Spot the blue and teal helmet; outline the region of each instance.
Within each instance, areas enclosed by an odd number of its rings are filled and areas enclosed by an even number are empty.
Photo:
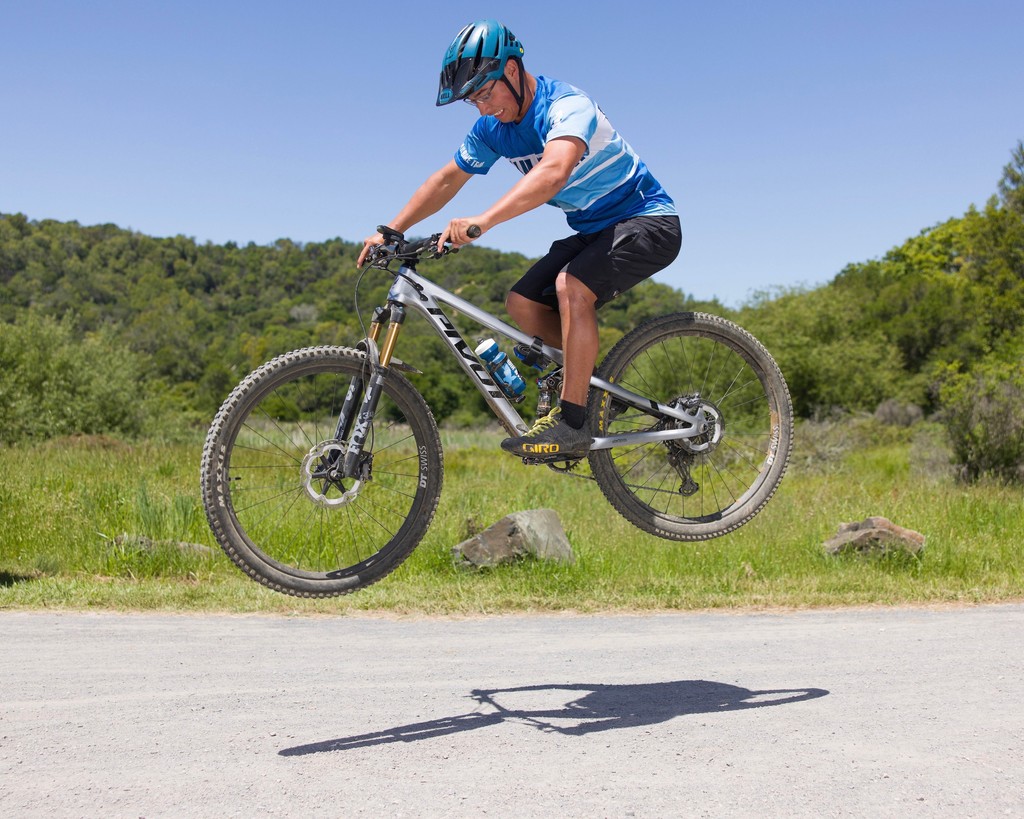
[[[436,105],[440,106],[469,97],[488,82],[503,78],[506,64],[509,59],[520,61],[524,53],[523,45],[507,27],[492,18],[468,25],[460,31],[446,51],[443,59]]]

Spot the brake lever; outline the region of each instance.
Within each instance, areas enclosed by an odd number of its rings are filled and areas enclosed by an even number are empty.
[[[376,263],[382,259],[391,255],[391,250],[386,244],[379,244],[373,246],[368,253],[367,259],[370,264]]]
[[[461,246],[453,246],[450,244],[446,244],[441,252],[435,251],[431,258],[439,258],[444,255],[460,252]],[[470,239],[477,239],[482,233],[482,229],[476,224],[468,226],[467,233]],[[432,241],[435,246],[441,234],[436,234],[432,237]]]

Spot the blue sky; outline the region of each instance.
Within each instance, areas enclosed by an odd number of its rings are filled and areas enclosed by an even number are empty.
[[[396,212],[421,181],[450,158],[475,117],[469,106],[434,107],[441,55],[462,24],[489,15],[503,20],[525,44],[528,70],[568,81],[590,92],[678,202],[683,222],[684,251],[657,280],[700,297],[738,305],[759,290],[826,283],[848,263],[876,258],[919,231],[986,202],[1024,129],[1024,63],[1020,56],[1024,4],[1018,0],[803,2],[590,2],[584,5],[521,0],[515,4],[391,2],[360,4],[319,2],[115,1],[17,3],[5,1],[0,28],[0,212],[94,224],[110,222],[154,236],[186,235],[203,242],[360,240]],[[481,244],[536,256],[568,231],[559,210],[544,207],[488,232]],[[472,180],[452,206],[414,232],[440,231],[446,217],[477,214],[519,177],[502,162],[488,176]]]

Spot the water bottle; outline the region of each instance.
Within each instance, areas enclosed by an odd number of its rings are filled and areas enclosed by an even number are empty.
[[[523,400],[526,383],[504,352],[500,351],[496,342],[492,339],[486,339],[478,345],[475,351],[477,356],[484,361],[486,368],[505,395],[512,400],[517,403]]]

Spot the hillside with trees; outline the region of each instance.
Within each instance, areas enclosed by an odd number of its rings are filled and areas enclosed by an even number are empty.
[[[101,380],[108,370],[131,371],[143,387],[123,398],[141,406],[143,396],[161,401],[165,410],[209,418],[234,384],[268,358],[295,348],[317,344],[353,344],[366,334],[360,325],[386,297],[391,278],[372,269],[363,277],[357,292],[362,315],[355,312],[354,295],[360,274],[355,265],[360,245],[338,239],[301,245],[282,239],[269,246],[199,244],[185,237],[155,238],[108,225],[86,227],[74,222],[32,221],[22,214],[0,215],[0,323],[6,402],[19,392],[39,398],[43,392],[78,395],[80,386],[51,380],[87,370]],[[472,246],[442,260],[422,263],[421,270],[483,308],[502,314],[505,294],[531,263],[526,257]],[[453,416],[466,424],[485,409],[475,390],[467,390],[460,372],[425,324],[411,320],[403,332],[403,356],[416,349],[415,365],[425,373],[416,380],[440,421]],[[604,311],[604,344],[609,345],[637,322],[662,312],[696,306],[671,288],[652,282],[621,298]],[[0,424],[0,441],[17,441],[28,427],[7,420]],[[124,417],[110,420],[110,429],[133,432],[145,426],[141,415],[134,424]],[[74,358],[78,363],[70,368],[53,359],[53,369],[39,359],[48,350]],[[11,417],[11,409],[0,396],[0,419]],[[30,424],[36,434],[45,434],[45,424]],[[96,352],[88,362],[82,358],[88,349]]]
[[[201,244],[187,237],[155,238],[111,225],[83,226],[75,222],[36,221],[18,213],[0,215],[0,444],[82,432],[140,435],[204,425],[232,386],[248,371],[277,353],[312,344],[352,344],[365,334],[359,324],[386,294],[388,278],[370,270],[359,288],[360,317],[353,307],[358,244],[338,239],[300,245],[283,238],[271,245]],[[1003,451],[1004,466],[979,468],[1012,478],[1024,475],[1024,145],[1018,143],[990,201],[927,229],[877,259],[850,264],[824,287],[764,293],[737,311],[698,302],[665,285],[648,281],[601,310],[603,348],[646,317],[679,310],[704,309],[732,318],[758,336],[775,355],[789,382],[798,414],[805,418],[838,412],[873,412],[884,405],[909,415],[944,417],[959,456],[967,463],[978,447]],[[463,381],[423,322],[409,321],[402,355],[425,373],[415,379],[441,422],[467,424],[484,419],[482,401]],[[531,262],[521,255],[470,246],[454,257],[423,265],[422,271],[484,308],[501,313],[505,293]]]

